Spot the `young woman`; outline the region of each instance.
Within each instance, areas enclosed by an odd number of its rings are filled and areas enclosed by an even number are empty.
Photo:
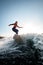
[[[9,26],[13,25],[12,31],[13,30],[17,35],[18,33],[19,30],[15,28],[17,27],[20,28],[23,28],[18,26],[18,22],[16,21],[15,23],[11,24],[9,24]]]

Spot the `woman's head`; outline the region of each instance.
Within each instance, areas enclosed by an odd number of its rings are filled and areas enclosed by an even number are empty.
[[[14,22],[17,24],[18,22],[19,21]]]

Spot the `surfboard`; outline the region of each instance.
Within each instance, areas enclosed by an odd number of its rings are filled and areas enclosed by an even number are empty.
[[[20,35],[15,34],[13,37],[13,40],[14,38],[16,42],[19,43],[23,42],[23,41]]]

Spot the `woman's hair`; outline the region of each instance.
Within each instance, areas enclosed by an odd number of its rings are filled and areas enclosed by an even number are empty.
[[[19,21],[14,22],[17,23]]]
[[[17,22],[19,21],[15,21],[15,24],[19,23]]]

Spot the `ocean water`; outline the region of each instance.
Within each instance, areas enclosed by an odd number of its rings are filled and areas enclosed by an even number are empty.
[[[11,65],[9,64],[16,65],[43,65],[43,35],[33,34],[29,34],[25,35],[22,35],[20,36],[22,40],[20,41],[19,39],[19,43],[16,39],[15,41],[15,38],[10,37],[6,38],[6,37],[2,39],[0,39],[0,65],[9,65],[7,64]]]

